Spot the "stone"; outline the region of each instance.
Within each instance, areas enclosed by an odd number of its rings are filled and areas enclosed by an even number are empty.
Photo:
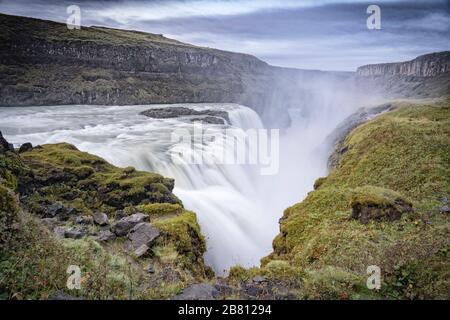
[[[77,239],[81,239],[85,234],[82,230],[73,228],[74,229],[69,229],[65,231],[65,236],[66,238]]]
[[[19,153],[28,152],[26,151],[31,151],[33,148],[32,144],[28,142],[23,144],[22,144],[19,149]]]
[[[112,232],[113,232],[118,236],[125,236],[133,227],[142,222],[148,221],[149,219],[148,215],[142,214],[143,213],[138,213],[123,218],[113,224],[112,228]]]
[[[155,271],[153,265],[149,264],[146,268],[146,272],[151,274],[155,273]]]
[[[58,290],[47,299],[52,300],[84,300],[81,298],[72,296],[67,294],[60,290]]]
[[[117,210],[115,213],[115,219],[118,220],[119,220],[127,216],[127,214],[122,210]]]
[[[144,256],[148,251],[150,249],[147,245],[143,244],[134,251],[134,255],[139,258],[140,257]]]
[[[440,212],[446,214],[450,213],[450,207],[448,205],[444,205],[446,206],[442,206],[440,209]]]
[[[57,217],[61,220],[66,220],[72,215],[76,213],[76,210],[72,208],[67,208],[63,205],[60,203],[56,202],[47,206],[44,210],[45,215],[48,217]]]
[[[114,240],[116,237],[116,235],[109,230],[103,230],[101,231],[100,231],[99,235],[94,238],[96,240],[100,242],[105,242]]]
[[[194,284],[184,289],[182,293],[175,296],[172,300],[212,300],[216,299],[219,295],[219,291],[213,286],[209,284],[205,283],[201,283],[199,284]]]
[[[77,216],[75,220],[76,223],[84,225],[89,225],[93,224],[94,220],[92,216]]]
[[[254,276],[256,277],[252,278],[252,282],[255,283],[262,283],[267,281],[265,277],[261,276]]]
[[[104,213],[100,212],[97,212],[93,214],[93,218],[95,223],[101,226],[107,225],[109,222],[108,216]]]
[[[448,197],[442,197],[438,198],[438,200],[439,201],[446,204],[447,202],[448,204]]]
[[[54,228],[53,231],[56,236],[60,238],[65,238],[66,229],[64,227],[58,226]]]
[[[132,249],[135,250],[139,248],[144,245],[151,247],[152,242],[160,235],[160,231],[149,223],[139,223],[129,232],[128,237]]]
[[[151,118],[164,119],[195,116],[191,121],[202,121],[207,123],[218,124],[231,123],[230,121],[228,112],[220,110],[213,110],[209,109],[205,110],[197,110],[185,107],[166,107],[164,108],[154,108],[146,110],[140,113],[140,114]]]

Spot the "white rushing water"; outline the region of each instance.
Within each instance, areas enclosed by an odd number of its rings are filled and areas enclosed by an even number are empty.
[[[0,129],[8,140],[17,146],[25,142],[30,142],[34,145],[50,143],[67,142],[75,145],[81,150],[95,154],[120,167],[133,166],[140,170],[153,171],[175,179],[175,194],[182,200],[185,207],[197,213],[202,232],[206,236],[208,248],[205,259],[220,275],[230,267],[237,264],[247,267],[259,264],[259,260],[270,252],[273,238],[279,231],[278,221],[285,208],[301,200],[312,187],[314,180],[326,173],[326,160],[328,151],[321,148],[324,139],[350,111],[340,109],[338,117],[327,103],[321,103],[320,107],[309,110],[308,114],[293,114],[293,126],[281,133],[280,146],[280,171],[274,175],[261,176],[258,165],[227,165],[215,163],[192,164],[185,162],[175,164],[171,156],[177,150],[187,147],[180,142],[173,142],[171,138],[173,130],[182,128],[192,131],[197,124],[175,119],[152,119],[138,114],[150,106],[67,106],[0,108]],[[228,111],[233,127],[261,129],[263,126],[257,114],[249,108],[233,104],[199,104],[186,106],[197,109],[219,109]],[[214,150],[219,147],[212,142],[202,146],[208,157],[214,157]],[[212,129],[222,133],[225,127],[218,125],[206,125]]]

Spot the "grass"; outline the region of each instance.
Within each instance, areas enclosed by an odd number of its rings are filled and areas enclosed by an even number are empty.
[[[450,101],[444,101],[432,104],[418,105],[396,102],[396,110],[382,115],[352,131],[343,143],[349,150],[342,156],[338,167],[326,177],[318,180],[313,191],[301,202],[287,209],[281,222],[280,233],[273,241],[274,252],[262,260],[263,270],[274,261],[283,260],[303,274],[303,288],[299,296],[303,298],[325,299],[358,298],[366,297],[381,298],[449,298],[450,279],[446,270],[450,270],[450,260],[448,255],[450,222],[448,216],[440,213],[438,207],[444,204],[437,199],[450,195]],[[350,218],[352,207],[359,205],[384,209],[398,207],[398,203],[412,204],[414,211],[404,215],[397,221],[369,221],[366,225]],[[370,265],[377,265],[382,269],[384,289],[379,292],[368,292],[365,288],[366,268]],[[406,270],[415,284],[409,289],[398,270]],[[400,283],[398,291],[396,283]]]

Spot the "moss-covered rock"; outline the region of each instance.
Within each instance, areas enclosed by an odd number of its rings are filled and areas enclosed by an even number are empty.
[[[412,203],[399,193],[388,189],[370,186],[363,186],[365,187],[356,188],[351,198],[352,216],[353,219],[357,219],[362,223],[367,223],[371,220],[378,221],[384,220],[391,221],[398,220],[402,217],[403,213],[408,213],[412,212]]]
[[[166,298],[177,293],[186,286],[212,276],[212,271],[204,265],[203,256],[206,246],[194,213],[185,211],[179,199],[172,193],[174,182],[157,174],[138,171],[133,168],[117,168],[100,158],[78,150],[72,145],[63,143],[43,146],[19,154],[7,150],[0,153],[0,280],[0,296],[7,298],[47,298],[57,291],[64,291],[72,295],[92,299]],[[151,243],[151,254],[138,258],[125,249],[125,238],[108,237],[108,241],[97,242],[106,232],[112,235],[108,228],[112,229],[116,218],[128,214],[140,215],[152,219],[151,227],[161,231],[161,236]],[[67,275],[66,270],[69,265],[80,266],[82,274],[82,289],[75,292],[68,292],[66,286]],[[94,216],[102,214],[102,226],[94,223]],[[79,240],[57,238],[74,233]],[[152,265],[152,273],[146,270]],[[109,215],[109,220],[104,216],[103,212]]]

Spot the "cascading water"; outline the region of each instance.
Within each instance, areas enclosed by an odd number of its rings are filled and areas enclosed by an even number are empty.
[[[190,149],[183,141],[173,141],[173,130],[184,129],[194,132],[194,128],[200,124],[178,119],[152,119],[138,114],[150,106],[69,106],[0,108],[0,129],[9,141],[17,145],[27,142],[39,144],[66,142],[76,145],[80,150],[95,154],[118,166],[133,166],[140,170],[153,171],[175,179],[175,194],[182,200],[185,207],[197,213],[202,232],[206,236],[208,248],[205,259],[221,275],[230,267],[237,264],[247,267],[259,264],[259,259],[270,252],[272,240],[278,231],[278,220],[285,208],[301,200],[311,188],[314,179],[325,174],[327,151],[320,148],[326,136],[349,112],[349,108],[332,112],[328,103],[320,103],[305,115],[292,113],[293,126],[281,133],[279,156],[280,160],[279,171],[274,175],[261,175],[257,165],[222,164],[214,161],[219,147],[233,152],[234,145],[218,145],[214,143],[195,140],[207,161],[194,164],[179,159],[175,162],[177,152]],[[247,129],[262,129],[263,125],[258,115],[249,108],[233,104],[202,104],[198,105],[182,105],[196,109],[220,109],[228,112],[232,127]],[[224,135],[225,126],[202,124],[215,134]],[[244,148],[250,147],[245,143]]]

